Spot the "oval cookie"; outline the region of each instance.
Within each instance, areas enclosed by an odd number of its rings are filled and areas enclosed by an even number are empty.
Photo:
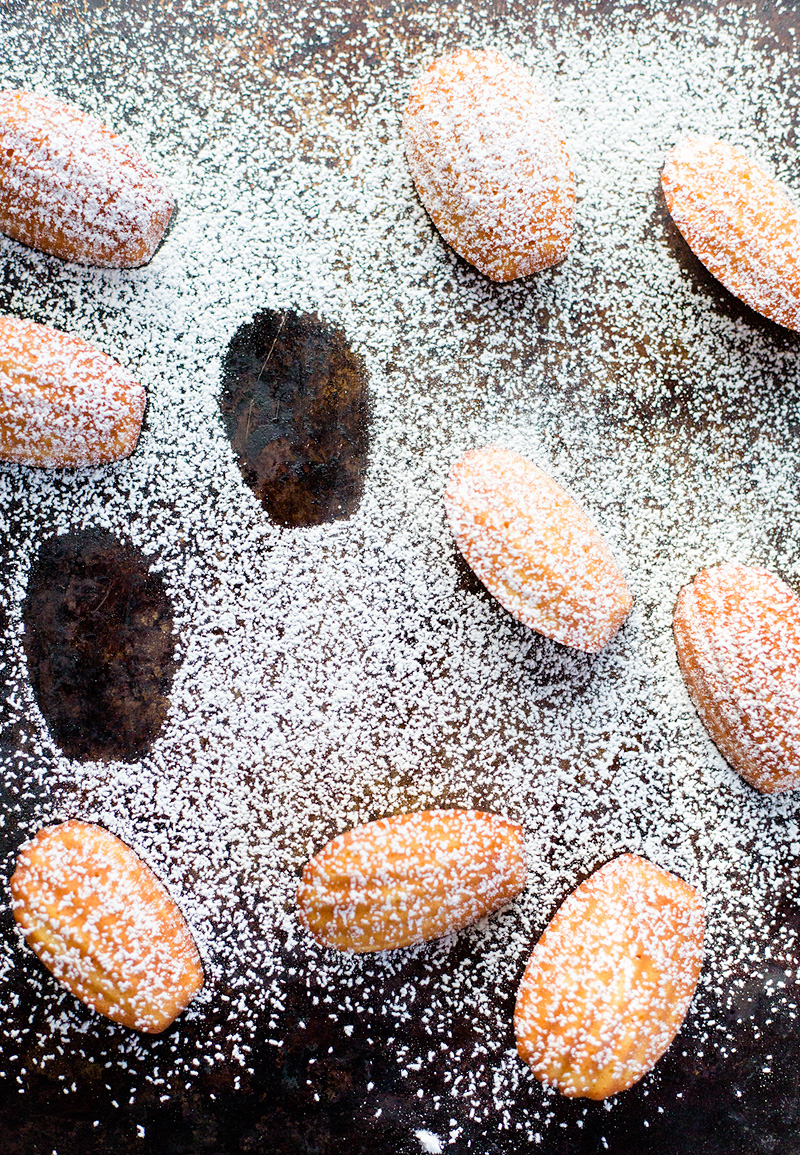
[[[150,260],[164,233],[176,204],[151,167],[133,148],[93,116],[52,97],[21,90],[0,92],[0,231],[36,249],[61,258],[99,266],[122,268],[140,266]]]
[[[691,1001],[702,964],[704,921],[703,905],[695,890],[684,881],[635,855],[624,855],[596,871],[563,902],[532,952],[519,989],[514,1019],[518,1053],[541,1082],[556,1087],[564,1096],[603,1099],[633,1085],[658,1061],[677,1033]]]
[[[403,138],[414,182],[421,200],[442,236],[460,255],[494,281],[505,282],[551,266],[564,258],[572,237],[575,189],[569,154],[544,97],[527,72],[495,51],[465,49],[436,61],[413,83],[403,119]]]
[[[0,461],[43,467],[75,467],[104,464],[127,456],[134,450],[140,432],[145,410],[145,388],[123,366],[82,339],[33,322],[7,316],[0,318]]]
[[[725,758],[751,785],[764,792],[784,791],[800,787],[800,599],[783,581],[761,568],[732,563],[702,571],[679,595],[674,618],[674,631],[679,662],[689,693],[706,728]]]
[[[27,941],[44,965],[73,995],[95,1011],[120,1024],[147,1033],[161,1033],[184,1010],[203,985],[203,973],[196,946],[179,909],[159,880],[128,846],[100,826],[74,820],[42,830],[20,849],[15,872],[10,881],[14,915]]]
[[[662,176],[662,185],[671,217],[695,254],[724,287],[760,314],[795,331],[800,331],[800,212],[779,186],[742,149],[707,137],[689,137],[678,144],[667,157]]]
[[[597,652],[613,637],[632,608],[632,596],[612,553],[586,515],[555,481],[513,450],[492,446],[467,452],[452,468],[446,488],[445,505],[451,530],[466,561],[494,597],[520,621],[555,641],[588,652]]]
[[[477,811],[433,810],[381,819],[356,828],[334,838],[305,866],[297,897],[302,921],[323,945],[337,949],[361,952],[394,949],[445,935],[475,921],[511,900],[524,888],[526,871],[521,827],[499,816]]]

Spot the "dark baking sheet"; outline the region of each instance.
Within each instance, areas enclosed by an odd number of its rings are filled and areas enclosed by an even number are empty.
[[[226,1062],[201,1071],[188,1086],[176,1079],[163,1086],[135,1084],[115,1060],[115,1036],[87,1012],[72,1012],[86,1024],[80,1057],[60,1040],[61,1053],[40,1070],[41,1056],[49,1052],[47,986],[33,957],[18,946],[7,906],[0,913],[1,930],[18,969],[6,1015],[0,1087],[0,1149],[9,1155],[133,1152],[226,1155],[236,1152],[315,1153],[419,1152],[418,1129],[446,1137],[455,1118],[461,1133],[444,1151],[509,1154],[520,1151],[648,1153],[689,1152],[725,1155],[800,1152],[800,1039],[791,987],[776,999],[774,986],[800,967],[800,909],[790,882],[774,897],[774,922],[780,929],[780,955],[743,974],[733,1004],[722,991],[712,1012],[721,1032],[709,1043],[702,1026],[691,1022],[659,1066],[657,1076],[618,1098],[613,1109],[547,1098],[556,1118],[536,1144],[474,1120],[452,1099],[437,1111],[431,1104],[454,1060],[436,1057],[415,1076],[401,1078],[378,1017],[361,1016],[346,1038],[305,981],[300,955],[296,980],[287,980],[285,1006],[251,1011],[250,1071]],[[799,25],[795,5],[759,3],[666,6],[650,4],[473,5],[457,0],[433,8],[425,5],[323,4],[310,17],[283,3],[256,8],[199,3],[53,4],[47,34],[41,35],[43,7],[14,4],[1,7],[5,35],[28,66],[38,59],[42,76],[63,96],[71,95],[57,73],[65,59],[101,99],[147,57],[147,98],[178,91],[185,106],[209,102],[216,86],[240,94],[242,105],[276,121],[294,114],[270,105],[274,74],[318,81],[328,95],[327,112],[346,120],[368,104],[372,72],[381,65],[383,39],[390,34],[422,57],[452,32],[457,44],[466,13],[487,42],[503,34],[511,20],[534,37],[547,22],[558,21],[585,37],[587,28],[661,21],[666,39],[698,12],[741,29],[743,38],[760,40],[764,54],[783,62],[788,90],[797,93]],[[675,361],[655,402],[631,386],[628,420],[684,435],[704,435],[712,421],[731,434],[731,452],[738,454],[750,431],[761,430],[791,450],[799,431],[796,397],[789,394],[778,417],[765,418],[765,385],[709,408],[691,392],[698,387]],[[7,701],[0,696],[0,754],[12,769],[1,831],[3,869],[10,871],[21,828],[27,829],[47,807],[49,760],[30,739],[36,727],[20,712],[13,685]],[[727,294],[688,251],[654,190],[648,236],[662,236],[696,292],[719,314],[762,336],[785,360],[798,357],[800,339],[761,319]],[[200,1020],[180,1025],[183,1051],[203,1050],[213,1033],[229,1031],[224,980],[217,978],[217,995]],[[414,955],[385,979],[387,999],[424,986],[426,960]],[[23,254],[3,255],[0,306],[19,310]],[[5,512],[5,572],[29,513],[18,495]],[[781,162],[796,148],[797,104],[787,103],[784,138],[765,142]],[[34,319],[69,318],[71,296],[52,271],[52,309]],[[307,123],[290,123],[300,153],[319,154],[312,113]],[[413,1015],[403,1028],[411,1051],[427,1049],[426,1026]],[[583,324],[613,346],[620,334],[597,313]],[[497,999],[507,1010],[507,1048],[512,1046],[513,988]],[[470,1035],[471,1023],[461,1021],[449,1052]],[[466,940],[449,953],[451,967],[472,948]],[[483,596],[465,567],[463,588]],[[4,598],[19,603],[21,591],[7,583]],[[641,346],[628,360],[647,362],[648,350]],[[25,1027],[12,1049],[14,1023]],[[624,394],[627,379],[621,373],[615,387]],[[19,672],[10,662],[6,670],[12,682]],[[157,46],[168,46],[159,69]],[[603,407],[602,384],[593,401]],[[54,477],[55,489],[71,484]],[[5,682],[0,648],[0,686]]]

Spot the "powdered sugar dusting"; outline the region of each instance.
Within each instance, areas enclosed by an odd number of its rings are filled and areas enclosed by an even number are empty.
[[[710,733],[732,765],[757,788],[766,791],[794,789],[800,784],[800,598],[784,583],[761,568],[730,564],[703,571],[681,592],[676,609],[675,630],[679,659],[690,693]]]
[[[567,151],[545,98],[524,70],[492,50],[476,52],[466,49],[436,62],[413,84],[403,119],[403,137],[416,188],[438,229],[455,250],[495,281],[508,281],[551,266],[564,258],[572,236],[575,197],[574,180]]]
[[[110,267],[134,267],[148,262],[159,243],[174,209],[174,201],[150,166],[123,140],[95,118],[45,94],[15,91],[0,93],[0,231],[41,250],[63,258]]]
[[[0,461],[40,467],[75,467],[97,465],[129,455],[136,445],[145,411],[145,394],[142,386],[127,369],[80,338],[13,317],[0,317]]]
[[[7,939],[1,951],[4,1082],[29,1092],[40,1071],[67,1091],[91,1065],[103,1111],[150,1125],[141,1105],[185,1099],[199,1113],[212,1094],[238,1105],[276,1087],[292,1118],[332,1118],[331,1095],[347,1095],[349,1139],[397,1150],[421,1127],[441,1136],[443,1147],[509,1150],[611,1135],[617,1118],[665,1135],[656,1105],[689,1103],[702,1122],[707,1079],[722,1079],[752,1112],[782,1080],[782,1065],[747,1049],[768,1017],[791,1037],[800,955],[791,913],[799,887],[800,817],[795,796],[758,796],[721,758],[696,715],[677,665],[670,626],[676,594],[701,568],[732,560],[765,566],[796,587],[798,341],[731,300],[686,251],[656,193],[663,156],[687,132],[740,142],[798,192],[789,142],[799,103],[792,41],[780,48],[746,5],[716,17],[685,6],[675,22],[641,4],[629,19],[554,3],[497,17],[455,4],[361,15],[333,4],[287,11],[272,24],[249,4],[93,11],[74,23],[31,12],[3,26],[3,84],[55,94],[120,127],[178,195],[180,214],[148,267],[127,273],[66,265],[3,240],[3,309],[77,333],[128,366],[149,392],[147,426],[131,459],[74,476],[7,467],[0,475],[6,714],[4,841],[9,872],[19,841],[45,823],[75,816],[104,824],[139,852],[179,899],[202,952],[208,985],[167,1036],[143,1040],[92,1018]],[[554,909],[590,871],[625,851],[636,852],[696,885],[708,909],[707,960],[686,1026],[655,1072],[605,1110],[568,1113],[515,1055],[510,1006],[528,955]],[[446,248],[417,199],[400,140],[400,118],[411,82],[429,62],[460,44],[491,45],[530,69],[554,103],[575,168],[579,200],[570,258],[524,283],[490,285]],[[28,684],[20,614],[30,565],[42,539],[88,525],[103,525],[156,559],[174,606],[181,653],[165,727],[148,756],[134,764],[70,762],[51,742]],[[243,482],[219,418],[220,363],[233,334],[262,307],[311,312],[339,326],[367,364],[373,405],[372,448],[362,505],[349,521],[279,531]],[[316,946],[300,927],[293,898],[301,865],[335,834],[360,822],[426,807],[480,808],[507,816],[524,827],[530,883],[510,909],[451,938],[389,956],[340,956]],[[516,449],[574,495],[619,560],[636,600],[629,622],[599,656],[589,658],[537,637],[484,594],[457,558],[441,500],[450,463],[487,442]],[[252,1114],[240,1124],[252,1147],[270,1145]]]
[[[596,529],[572,499],[550,478],[517,453],[492,446],[468,452],[450,471],[445,498],[448,521],[461,552],[488,589],[516,618],[554,640],[590,652],[597,652],[614,636],[632,607],[631,595],[620,570]]]
[[[601,1099],[633,1085],[657,1060],[673,1040],[693,995],[702,962],[703,906],[695,892],[682,881],[636,856],[624,855],[596,871],[561,906],[532,953],[519,990],[515,1014],[515,1026],[519,1050],[540,1080],[555,1085],[566,1095]]]
[[[668,155],[661,178],[670,212],[689,245],[715,276],[730,290],[758,312],[794,330],[800,330],[800,212],[781,189],[742,149],[705,137],[694,137],[681,141]]]
[[[490,814],[460,810],[430,810],[369,823],[334,838],[305,866],[297,897],[300,919],[326,947],[359,951],[397,949],[459,930],[516,898],[524,887],[526,874],[522,828]]]

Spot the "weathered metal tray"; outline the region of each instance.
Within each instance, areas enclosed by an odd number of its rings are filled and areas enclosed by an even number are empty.
[[[764,565],[798,588],[798,414],[800,338],[751,313],[702,269],[670,222],[657,184],[664,153],[685,131],[706,131],[754,150],[797,195],[800,22],[793,3],[481,3],[313,4],[145,0],[110,4],[9,4],[0,7],[1,85],[46,90],[94,112],[141,148],[179,197],[179,214],[149,267],[120,273],[63,263],[0,238],[0,309],[81,334],[132,368],[149,390],[145,433],[129,462],[74,474],[7,467],[0,472],[0,837],[6,878],[21,840],[42,824],[71,816],[102,822],[136,848],[172,888],[200,941],[207,990],[165,1036],[136,1038],[74,1004],[18,941],[7,901],[0,903],[0,1147],[5,1155],[467,1152],[747,1153],[800,1151],[798,981],[800,813],[795,797],[760,798],[728,768],[706,736],[680,680],[669,626],[677,591],[701,568],[730,558]],[[607,1105],[566,1100],[543,1091],[515,1056],[511,1012],[526,956],[559,902],[598,865],[626,849],[643,854],[699,886],[708,905],[708,954],[697,999],[679,1037],[651,1076]],[[509,286],[491,285],[446,248],[416,198],[399,142],[399,118],[411,78],[436,55],[462,44],[491,44],[529,66],[552,97],[575,163],[579,196],[575,244],[562,266]],[[294,911],[294,883],[305,858],[341,828],[387,814],[441,804],[501,810],[525,824],[531,883],[519,903],[454,938],[385,958],[333,959],[302,934]],[[505,615],[459,559],[445,526],[440,496],[449,465],[467,447],[493,440],[519,448],[569,488],[613,544],[637,598],[633,617],[607,651],[592,659],[535,636]],[[301,487],[272,504],[254,464],[235,460],[252,433],[248,404],[265,430],[281,425],[285,452],[303,454],[299,429],[332,428],[341,472],[307,469]],[[339,407],[322,411],[292,395],[292,365],[335,356],[349,385]],[[246,370],[280,339],[275,415],[269,417]]]

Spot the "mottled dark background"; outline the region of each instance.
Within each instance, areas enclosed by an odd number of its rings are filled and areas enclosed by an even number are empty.
[[[105,1061],[113,1043],[97,1021],[83,1042],[87,1054],[95,1047],[96,1062],[65,1054],[39,1072],[37,960],[19,950],[19,1006],[8,1009],[8,1020],[34,1024],[16,1057],[1,1056],[9,1077],[0,1081],[0,1155],[133,1155],[233,1155],[240,1152],[286,1155],[411,1155],[422,1150],[412,1133],[423,1126],[446,1138],[450,1115],[457,1115],[463,1133],[446,1151],[498,1155],[533,1150],[549,1155],[586,1155],[607,1150],[617,1155],[789,1155],[800,1150],[800,1033],[791,992],[778,1001],[769,993],[769,982],[800,963],[800,945],[793,956],[775,960],[773,970],[752,975],[734,1005],[717,1008],[717,1020],[728,1024],[728,1057],[689,1027],[659,1066],[659,1079],[625,1093],[609,1113],[602,1104],[590,1104],[582,1128],[572,1125],[587,1105],[549,1099],[565,1126],[551,1125],[537,1147],[473,1124],[451,1103],[440,1116],[426,1105],[429,1093],[443,1088],[443,1067],[433,1066],[401,1080],[395,1059],[381,1042],[380,1020],[360,1020],[348,1039],[313,1000],[314,983],[298,976],[275,1026],[267,1026],[273,1013],[264,1007],[263,1032],[253,1032],[253,1074],[222,1064],[200,1075],[190,1087],[154,1087],[141,1084],[131,1105],[128,1074]],[[380,62],[380,28],[393,26],[422,53],[430,36],[422,16],[430,7],[416,2],[379,3],[321,0],[313,22],[298,21],[289,3],[265,3],[257,31],[232,7],[168,0],[108,3],[51,4],[53,31],[79,29],[80,63],[101,95],[117,75],[135,70],[141,41],[171,46],[164,59],[163,87],[182,86],[181,59],[188,70],[204,54],[215,85],[240,88],[243,102],[269,110],[269,76],[275,68],[297,75],[338,76],[352,84],[355,99],[372,63]],[[781,54],[788,70],[798,69],[797,3],[761,1],[736,5],[740,26],[761,31],[764,52]],[[777,344],[797,351],[799,339],[755,317],[704,271],[662,213],[651,228],[669,230],[674,253],[698,292],[711,298],[715,308],[769,328]],[[448,27],[454,13],[474,9],[484,24],[488,41],[512,13],[520,24],[537,9],[534,2],[452,0],[438,5],[440,27]],[[558,18],[581,23],[646,20],[659,5],[565,0]],[[0,692],[0,752],[13,760],[18,753],[20,720]],[[677,386],[667,412],[638,414],[644,419],[692,422],[692,407]],[[40,786],[30,757],[27,796],[15,799],[11,814],[35,813]],[[777,896],[776,917],[784,928],[800,930],[800,908],[787,896]],[[27,14],[45,5],[0,4],[0,19],[24,32]],[[0,827],[0,847],[6,867],[19,840],[12,823]],[[721,4],[660,5],[678,24],[690,9],[715,13]],[[298,148],[314,152],[313,126],[297,124]],[[201,1033],[190,1024],[176,1027],[188,1052]],[[412,958],[392,983],[414,985],[416,963]],[[6,260],[0,270],[0,291],[15,280],[13,262]],[[783,149],[795,149],[797,126],[788,117]],[[0,932],[12,937],[11,914],[0,905]],[[508,1047],[513,1046],[511,1020],[514,992],[508,992]],[[227,1011],[218,1003],[219,1031],[226,1031]],[[59,642],[51,631],[46,638],[52,660]],[[423,1033],[412,1018],[404,1030]],[[234,53],[217,53],[219,45],[234,46]],[[353,113],[344,100],[339,111],[345,117]],[[65,1096],[60,1075],[75,1091]],[[266,1039],[284,1036],[282,1049]],[[125,686],[117,688],[124,712]],[[0,687],[3,681],[3,653],[0,647]],[[202,1037],[214,1027],[205,1018]]]

